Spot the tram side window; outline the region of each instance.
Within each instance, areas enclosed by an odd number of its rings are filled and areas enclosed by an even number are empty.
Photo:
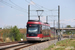
[[[49,35],[48,30],[48,26],[46,26],[46,32],[47,30],[46,35]]]
[[[42,25],[42,30],[45,30],[46,29],[44,25]]]
[[[50,27],[48,26],[49,31],[50,29]]]
[[[42,34],[45,35],[46,35],[46,26],[44,25],[42,25]]]

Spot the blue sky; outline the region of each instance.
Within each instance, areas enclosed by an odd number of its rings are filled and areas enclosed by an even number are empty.
[[[28,5],[30,4],[31,13],[30,11],[31,15],[30,13],[31,18],[29,19],[35,19],[33,20],[37,19],[38,20],[37,14],[36,10],[44,10],[44,11],[41,16],[41,19],[44,23],[46,20],[45,19],[47,15],[48,17],[48,21],[50,24],[52,28],[53,24],[53,20],[55,20],[56,26],[57,28],[57,24],[58,16],[54,16],[57,15],[58,15],[58,11],[48,11],[51,10],[58,10],[58,5],[60,5],[60,17],[61,27],[63,25],[65,27],[67,25],[75,26],[75,0],[0,0],[0,27],[4,28],[6,26],[14,26],[15,25],[19,27],[17,28],[26,28],[26,24],[28,20],[28,12],[27,14],[28,10]],[[41,12],[38,12],[39,15]],[[32,11],[33,10],[35,11]]]

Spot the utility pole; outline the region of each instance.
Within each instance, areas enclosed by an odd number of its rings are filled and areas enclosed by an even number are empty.
[[[58,29],[60,29],[60,6],[58,6]]]
[[[42,13],[39,15],[38,14],[39,11],[43,11],[42,12],[45,10],[36,10],[37,12],[37,14],[40,21],[40,17]]]
[[[28,20],[30,20],[30,5],[28,5]]]
[[[46,23],[48,23],[48,16],[46,16]]]
[[[58,41],[61,40],[60,28],[60,6],[58,4]]]

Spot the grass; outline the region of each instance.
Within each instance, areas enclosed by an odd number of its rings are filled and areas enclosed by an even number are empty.
[[[60,41],[56,43],[56,46],[53,45],[55,44],[53,44],[47,48],[43,50],[75,50],[75,39],[65,39],[67,40]]]

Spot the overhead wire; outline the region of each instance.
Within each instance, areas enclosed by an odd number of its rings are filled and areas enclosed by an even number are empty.
[[[45,7],[38,4],[34,2],[31,0],[30,1],[32,1],[34,3],[35,3],[35,4],[38,8],[42,8],[47,10],[50,11],[58,11],[54,9],[51,10]],[[25,1],[29,3],[30,3],[30,2],[26,0]],[[34,11],[36,10],[32,10],[30,11]]]
[[[18,7],[24,10],[27,10],[19,6],[10,0],[9,1]]]
[[[36,6],[41,9],[44,8],[44,7],[34,2]],[[33,2],[34,1],[30,0],[31,1]],[[46,7],[45,9],[47,9]]]
[[[54,11],[59,11],[56,9],[55,8],[50,10],[50,9],[46,8],[45,7],[38,4],[34,2],[36,6],[41,8],[47,10],[46,12],[44,11],[45,14],[50,17],[54,17],[53,18],[51,18],[55,20],[54,16],[55,17],[58,15],[53,15],[53,10]],[[50,12],[51,10],[51,13],[52,15],[48,15],[47,12],[48,10]],[[34,11],[36,10],[32,10],[30,11]],[[33,2],[34,1],[30,0],[31,1]]]
[[[53,9],[51,10],[49,9],[36,3],[35,2],[33,3],[37,4],[35,5],[41,8],[45,9],[49,11],[58,11]],[[33,2],[34,1],[30,0],[31,1]]]
[[[52,11],[58,11],[54,9],[51,10],[45,7],[38,4],[34,2],[36,4],[36,6],[47,10],[46,12],[49,11],[51,11],[52,17],[53,16],[53,12]],[[30,11],[34,11],[36,10],[32,10]],[[31,1],[33,2],[34,1],[30,0]],[[48,13],[44,13],[46,14]]]
[[[21,8],[17,6],[15,6],[9,3],[2,0],[0,0],[0,2],[12,8],[22,12],[26,12],[27,13],[26,11]]]
[[[29,3],[31,2],[35,3],[36,6],[32,5],[35,7],[37,6],[37,8],[41,9],[45,9],[49,11],[50,10],[36,3],[31,0],[30,1],[30,2],[26,0],[25,1]],[[35,10],[29,10],[32,11],[37,11]],[[47,13],[46,12],[46,14],[47,14]]]
[[[34,2],[36,6],[39,8],[47,10],[46,13],[44,10],[44,12],[46,15],[52,17],[50,16],[54,16],[54,17],[58,15],[53,15],[53,13],[52,11],[58,11],[54,9],[51,10],[47,8],[45,8],[45,7],[38,4]],[[47,15],[47,11],[51,11],[51,13],[52,15]],[[26,2],[31,3],[29,1],[25,0]],[[35,10],[29,10],[32,11],[37,11]],[[33,2],[34,1],[30,0],[31,1]]]
[[[36,4],[31,0],[30,2],[26,0],[25,1],[38,9],[41,9],[39,7],[35,6]],[[34,4],[34,5],[30,3],[33,2]]]
[[[40,10],[42,9],[35,4],[37,3],[35,3],[31,0],[29,1],[25,0],[25,1],[34,7],[38,9],[37,10],[41,9]],[[29,10],[31,11],[35,11],[38,12],[36,10]],[[30,15],[33,16],[38,16],[38,14],[36,15]],[[42,13],[41,12],[41,14],[42,14]]]

